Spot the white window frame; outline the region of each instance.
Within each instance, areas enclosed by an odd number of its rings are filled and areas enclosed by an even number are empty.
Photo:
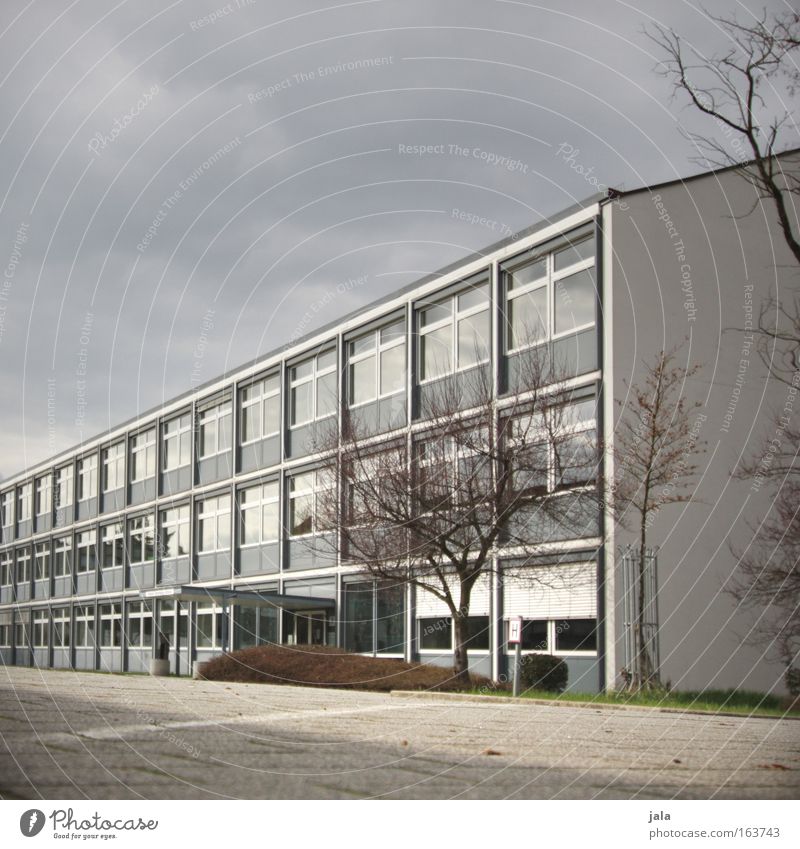
[[[326,532],[327,529],[320,528],[319,524],[317,504],[319,493],[331,488],[320,485],[320,481],[331,480],[333,486],[335,485],[331,468],[322,467],[288,475],[287,488],[287,534],[290,539],[302,539]],[[303,534],[292,534],[292,499],[307,496],[311,495],[311,531]],[[295,481],[299,478],[308,476],[311,478],[311,486],[301,490],[294,488]]]
[[[131,649],[151,649],[153,645],[155,625],[155,617],[152,609],[145,601],[130,601],[127,605],[127,617],[125,633],[125,639],[127,647]],[[131,641],[131,624],[134,620],[139,622],[139,638],[138,642]],[[146,641],[146,637],[144,624],[146,619],[150,619],[150,631],[149,642]]]
[[[230,494],[226,493],[196,501],[197,513],[196,526],[197,530],[196,545],[198,554],[206,554],[230,551],[230,524],[231,502]],[[202,525],[203,521],[213,521],[213,547],[207,549],[203,547]],[[220,547],[220,522],[223,516],[224,520],[228,539],[228,546]],[[222,506],[223,501],[227,501],[227,506]]]
[[[124,441],[119,441],[103,449],[102,456],[103,484],[102,489],[103,493],[114,492],[125,487],[125,445]],[[113,482],[114,485],[109,485]]]
[[[192,431],[191,414],[187,412],[182,415],[172,418],[162,423],[162,460],[161,467],[164,472],[173,471],[191,465],[192,447]],[[167,444],[174,440],[176,444],[175,454],[178,458],[178,464],[167,465],[171,453],[167,448]],[[185,445],[188,456],[184,463],[181,459]],[[169,429],[174,426],[174,430]]]
[[[75,563],[75,574],[88,574],[96,570],[97,566],[97,536],[96,529],[92,528],[76,532],[75,543],[76,554]],[[82,549],[87,549],[86,554],[86,567],[82,568],[81,564],[82,554]],[[92,559],[94,563],[92,566]]]
[[[280,433],[282,417],[280,398],[281,390],[279,374],[271,374],[240,388],[239,393],[240,414],[239,419],[239,428],[240,446],[248,445],[261,440],[272,437]],[[245,440],[242,437],[246,416],[246,410],[257,405],[260,406],[259,416],[260,426],[260,434]],[[267,431],[265,410],[268,403],[277,398],[278,407],[278,424],[276,429]],[[252,394],[245,401],[245,393]],[[267,384],[272,384],[273,388],[267,389]]]
[[[38,649],[45,649],[49,648],[50,628],[50,617],[47,610],[33,610],[33,648]]]
[[[62,577],[66,577],[72,574],[72,564],[68,563],[69,555],[72,551],[72,539],[70,535],[57,537],[53,538],[52,556],[52,563],[53,577],[57,578]],[[58,566],[60,559],[64,567],[63,571],[58,571]]]
[[[203,651],[220,649],[222,645],[221,638],[222,637],[221,630],[222,626],[221,619],[224,614],[221,606],[213,602],[197,602],[195,605],[194,617],[195,629],[195,648]],[[201,633],[205,634],[207,632],[201,630],[198,624],[198,618],[201,616],[210,616],[211,616],[212,627],[211,628],[211,645],[199,644],[198,637]]]
[[[113,602],[99,605],[97,628],[98,626],[98,631],[96,638],[101,649],[120,649],[125,638],[122,620],[122,606],[120,602]],[[102,642],[103,636],[103,624],[106,620],[111,622],[110,635],[111,639],[109,643]],[[114,620],[118,623],[115,630]]]
[[[130,483],[137,483],[154,477],[156,472],[156,432],[154,427],[131,436],[129,441],[130,449]],[[141,465],[145,472],[141,475],[138,470]]]
[[[16,518],[17,524],[32,520],[32,504],[33,486],[32,482],[26,482],[17,488],[17,513]]]
[[[71,642],[71,635],[70,631],[71,619],[69,607],[59,607],[52,610],[52,641],[54,649],[66,649],[70,648]]]
[[[54,505],[55,509],[70,507],[73,503],[74,492],[73,491],[73,467],[72,464],[58,468],[55,472],[54,489]]]
[[[155,530],[152,512],[130,517],[126,521],[127,541],[127,549],[129,560],[129,565],[134,566],[144,565],[155,561],[156,547]],[[134,549],[133,540],[135,536],[140,538],[141,559],[137,560],[132,559]],[[147,547],[145,542],[148,530],[152,539],[152,557],[146,558]]]
[[[241,549],[255,548],[261,545],[277,542],[280,538],[280,490],[279,481],[277,479],[252,487],[246,487],[237,492],[237,511],[239,515],[239,545]],[[245,513],[258,511],[258,540],[245,544]],[[265,532],[264,521],[264,509],[265,505],[277,505],[277,525],[273,531]],[[251,502],[244,502],[241,497],[246,493],[258,493],[257,498]]]
[[[96,644],[96,625],[94,607],[92,603],[87,605],[78,605],[74,608],[75,648],[88,649],[86,648],[94,649]]]
[[[100,541],[99,566],[102,571],[108,571],[123,568],[125,559],[125,529],[121,520],[100,526]],[[105,546],[109,541],[111,544],[111,549],[113,553],[112,560],[112,565],[106,565],[104,561],[104,556]],[[120,551],[117,543],[120,539],[122,541],[121,552],[121,562],[117,562],[117,556]]]
[[[348,381],[348,405],[350,409],[356,409],[364,405],[405,392],[407,385],[407,365],[404,358],[403,373],[404,377],[403,384],[396,389],[388,392],[381,392],[382,372],[382,354],[395,348],[405,347],[407,334],[405,319],[398,319],[347,341],[348,367],[347,373]],[[352,392],[354,384],[353,373],[353,367],[371,358],[374,358],[374,380],[373,384],[374,392],[371,397],[359,402],[352,402]],[[370,337],[373,339],[372,347],[357,354],[352,354],[352,346]],[[386,342],[381,342],[384,331],[397,326],[402,326],[402,334]]]
[[[418,348],[418,367],[420,375],[425,371],[424,354],[424,340],[426,336],[436,331],[449,326],[451,330],[451,368],[438,373],[432,377],[420,377],[418,383],[422,385],[443,379],[449,375],[465,372],[490,362],[492,357],[491,322],[492,299],[490,283],[488,279],[474,285],[467,285],[444,297],[427,299],[417,304]],[[487,311],[489,318],[489,337],[486,341],[487,357],[463,366],[459,365],[459,350],[458,331],[459,323]],[[427,309],[450,302],[450,315],[433,323],[423,325],[422,316]],[[460,297],[473,293],[479,289],[486,289],[486,299],[484,303],[462,309],[460,307]]]
[[[14,523],[15,493],[13,488],[2,493],[0,500],[0,510],[2,510],[2,527],[12,527]]]
[[[198,426],[197,425],[198,442],[197,449],[198,459],[202,460],[217,456],[231,450],[231,438],[232,404],[231,399],[229,398],[214,405],[199,410],[197,414]],[[214,449],[208,453],[203,453],[204,433],[204,427],[209,427],[213,421],[214,428]],[[228,444],[221,447],[220,434],[227,432]],[[226,419],[228,431],[223,431],[220,425]]]
[[[503,269],[504,294],[506,301],[506,314],[510,321],[512,301],[539,289],[546,288],[547,294],[547,318],[544,337],[512,347],[509,344],[509,332],[506,328],[506,354],[512,354],[579,333],[596,325],[597,316],[592,321],[559,333],[555,333],[556,290],[558,283],[568,277],[595,266],[594,255],[555,272],[555,256],[563,250],[567,250],[585,241],[594,240],[594,236],[589,234],[584,237],[557,246],[542,254]],[[544,276],[519,287],[509,288],[509,276],[519,270],[543,260],[546,264],[546,271]]]
[[[77,501],[82,502],[97,497],[98,490],[97,455],[98,454],[94,453],[78,460],[77,467]],[[85,492],[88,488],[88,494]]]
[[[14,576],[16,585],[29,584],[32,578],[31,569],[31,554],[29,546],[24,547],[16,550],[14,559],[15,567],[15,571]],[[20,578],[20,566],[22,566],[23,576],[24,577]]]
[[[0,554],[0,586],[13,586],[15,574],[14,571],[15,566],[13,552],[11,551],[5,551]]]
[[[49,580],[51,575],[51,549],[49,541],[35,543],[34,548],[34,581],[40,581]],[[44,574],[39,577],[39,562],[44,559],[45,565]]]
[[[191,546],[191,506],[187,504],[165,508],[159,510],[159,523],[160,533],[158,547],[159,558],[163,561],[173,560],[190,556]],[[181,526],[186,526],[187,549],[184,554],[167,555],[163,541],[165,532],[172,528],[177,528],[175,539],[180,540],[180,530]],[[175,514],[174,518],[169,514]]]
[[[312,357],[303,360],[289,367],[289,406],[290,430],[305,426],[313,422],[325,420],[336,414],[335,398],[333,410],[320,415],[318,411],[319,381],[337,370],[336,348],[329,348]],[[299,421],[292,421],[292,415],[294,407],[293,396],[296,388],[311,383],[311,397],[310,418]],[[293,377],[294,371],[309,363],[311,367],[309,374],[302,377]],[[319,360],[333,353],[333,363],[323,368],[319,367]]]
[[[52,510],[52,477],[49,473],[36,479],[35,484],[35,513],[37,517],[48,515]]]

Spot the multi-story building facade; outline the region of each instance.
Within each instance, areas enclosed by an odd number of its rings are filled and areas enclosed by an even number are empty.
[[[322,532],[315,507],[328,481],[312,435],[323,425],[335,425],[344,410],[354,410],[378,434],[414,433],[425,428],[425,400],[443,380],[466,380],[479,369],[489,375],[499,402],[514,395],[518,360],[532,336],[569,367],[568,388],[581,407],[581,428],[599,451],[603,481],[613,477],[615,402],[641,374],[641,360],[689,336],[689,360],[703,365],[689,390],[698,390],[708,431],[723,429],[699,489],[715,497],[711,519],[702,508],[659,518],[652,533],[661,535],[663,654],[667,677],[696,686],[727,666],[727,683],[742,683],[755,662],[729,633],[729,611],[719,590],[735,566],[719,554],[743,495],[729,481],[753,415],[727,418],[742,340],[722,332],[730,327],[747,329],[741,313],[754,282],[758,298],[776,285],[782,251],[770,208],[740,219],[730,214],[752,207],[753,190],[730,170],[658,187],[597,197],[362,309],[288,346],[0,483],[0,656],[5,664],[146,672],[151,659],[163,653],[179,675],[224,649],[264,643],[333,644],[367,654],[451,663],[453,631],[447,608],[436,597],[403,585],[385,585],[313,542]],[[498,549],[494,569],[479,580],[470,603],[470,659],[473,670],[497,678],[508,668],[507,618],[524,617],[524,649],[551,652],[567,659],[572,688],[592,691],[613,686],[621,663],[617,552],[625,534],[615,527],[608,499],[600,499],[596,520],[575,537],[550,529],[542,539],[540,555],[525,565],[563,578],[534,584],[502,573],[506,554]],[[742,411],[765,389],[752,372],[735,394]],[[661,522],[683,521],[680,534]],[[697,652],[700,633],[708,644]]]

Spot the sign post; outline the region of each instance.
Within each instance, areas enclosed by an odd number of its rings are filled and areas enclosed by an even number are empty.
[[[522,628],[523,622],[522,617],[519,616],[510,618],[508,628],[508,646],[515,645],[515,650],[513,688],[513,696],[518,697],[520,688],[521,656],[522,634]]]

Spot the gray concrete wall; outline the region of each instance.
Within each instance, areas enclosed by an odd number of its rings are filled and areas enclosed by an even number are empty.
[[[613,305],[606,316],[613,341],[613,394],[620,401],[643,373],[642,361],[689,338],[680,353],[685,362],[701,363],[701,372],[685,386],[687,399],[702,402],[702,436],[707,442],[694,504],[663,507],[651,529],[649,543],[661,545],[660,562],[663,678],[681,688],[722,687],[781,688],[782,666],[764,659],[764,650],[745,644],[755,617],[739,609],[724,588],[738,566],[728,544],[743,546],[752,536],[747,524],[756,525],[771,509],[768,487],[754,493],[749,483],[731,477],[743,458],[759,453],[768,434],[774,435],[773,412],[784,405],[788,389],[770,376],[754,351],[742,353],[749,299],[756,322],[760,303],[777,289],[798,288],[798,273],[777,227],[773,206],[758,202],[753,189],[734,173],[723,173],[625,197],[604,208],[604,226],[614,248],[614,257],[606,257],[604,272],[612,274]],[[621,635],[620,574],[617,568],[617,637]],[[618,527],[615,543],[620,544],[632,537]],[[623,664],[622,643],[617,640],[617,671]],[[726,419],[733,398],[735,409]],[[733,390],[740,381],[740,396]]]

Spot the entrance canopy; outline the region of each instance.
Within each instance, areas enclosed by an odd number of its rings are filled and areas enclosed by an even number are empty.
[[[273,607],[291,611],[330,609],[336,607],[333,599],[304,596],[284,595],[273,592],[264,592],[222,588],[218,587],[205,587],[184,585],[145,590],[140,591],[140,598],[150,600],[162,600],[188,602],[217,602],[223,605],[233,604],[246,607]]]

